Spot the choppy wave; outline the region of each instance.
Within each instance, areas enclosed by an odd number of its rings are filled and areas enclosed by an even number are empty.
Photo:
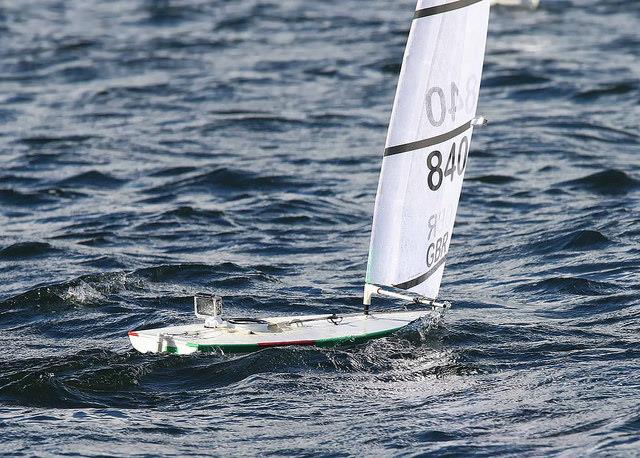
[[[56,252],[56,250],[51,244],[43,242],[19,242],[0,249],[0,258],[10,260],[26,259],[40,256],[48,254],[52,254]]]
[[[358,310],[385,131],[414,3],[390,2],[257,2],[119,0],[114,2],[4,2],[0,8],[0,114],[3,169],[0,173],[0,345],[0,454],[44,454],[129,455],[191,454],[370,455],[634,455],[638,446],[637,348],[640,235],[638,146],[638,23],[640,3],[618,0],[576,1],[504,2],[492,11],[479,111],[491,121],[486,129],[476,129],[442,292],[455,306],[446,316],[422,322],[385,339],[343,348],[273,348],[246,355],[149,356],[136,353],[127,342],[128,330],[193,322],[192,295],[199,291],[224,295],[227,313],[240,316],[309,314]]]
[[[579,179],[573,180],[563,183],[563,185],[576,188],[581,188],[585,190],[601,194],[620,194],[628,192],[638,188],[640,181],[619,170],[606,170],[600,172],[594,173]]]

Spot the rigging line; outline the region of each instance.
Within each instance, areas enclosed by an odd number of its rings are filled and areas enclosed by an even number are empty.
[[[417,19],[432,16],[434,15],[452,11],[472,5],[479,2],[484,0],[460,0],[456,1],[422,9],[416,11],[414,15],[413,19]]]
[[[472,121],[470,120],[464,124],[446,133],[425,139],[413,142],[392,146],[385,149],[384,156],[385,157],[416,150],[442,143],[453,138],[469,129]]]

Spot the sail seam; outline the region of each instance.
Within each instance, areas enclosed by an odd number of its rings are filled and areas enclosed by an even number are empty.
[[[413,19],[417,19],[432,16],[434,15],[452,11],[472,5],[479,2],[484,0],[459,0],[456,1],[422,9],[416,11]]]
[[[391,285],[394,287],[400,289],[409,289],[419,285],[425,281],[430,277],[444,264],[446,258],[446,254],[427,272],[415,278],[399,284]]]
[[[384,150],[384,157],[412,151],[442,143],[453,138],[469,129],[471,126],[471,120],[460,126],[443,134],[429,138],[417,141],[389,147]]]

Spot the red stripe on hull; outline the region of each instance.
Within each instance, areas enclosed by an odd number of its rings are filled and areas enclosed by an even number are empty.
[[[274,347],[279,346],[302,345],[315,345],[316,341],[314,340],[301,340],[297,341],[293,341],[271,342],[264,342],[258,343],[259,348],[260,347]]]

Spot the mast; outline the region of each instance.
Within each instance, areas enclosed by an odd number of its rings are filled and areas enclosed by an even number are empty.
[[[434,300],[438,294],[452,235],[454,222],[470,149],[473,126],[483,122],[475,117],[483,64],[489,13],[489,0],[418,0],[404,55],[387,136],[375,205],[365,287],[365,305],[376,290],[372,286],[416,293],[428,300]]]

